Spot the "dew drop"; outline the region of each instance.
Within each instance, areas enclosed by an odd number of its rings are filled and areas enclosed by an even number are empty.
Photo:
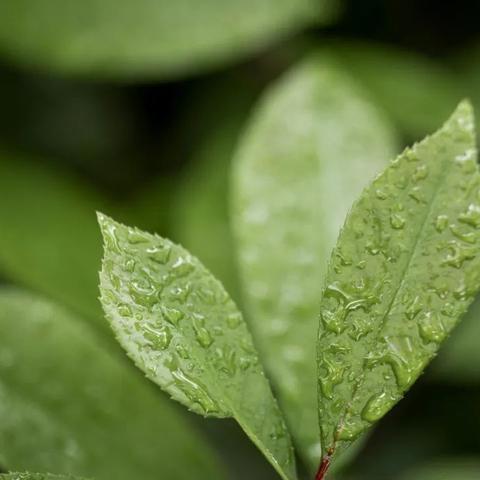
[[[366,421],[373,423],[377,421],[383,417],[391,408],[393,404],[393,399],[387,395],[385,391],[379,394],[372,395],[366,404],[361,414],[362,418]]]
[[[416,182],[426,179],[428,176],[428,167],[425,165],[419,165],[415,170],[412,176],[413,181]]]
[[[392,227],[393,228],[397,230],[403,229],[405,225],[405,219],[400,214],[396,213],[392,213],[390,217],[390,223]]]
[[[139,231],[133,229],[129,229],[127,236],[127,239],[130,244],[135,245],[141,243],[145,243],[149,241],[149,238],[143,233]]]
[[[175,326],[179,326],[178,325],[180,321],[184,316],[184,315],[182,311],[172,307],[168,307],[164,305],[161,306],[161,311],[164,318],[170,323]]]
[[[178,257],[172,266],[171,269],[177,277],[184,277],[190,274],[194,269],[194,265],[188,260],[182,257]]]
[[[448,224],[448,217],[445,215],[438,215],[435,221],[435,229],[440,233],[444,231]]]
[[[129,273],[133,273],[134,272],[136,263],[134,259],[130,258],[131,259],[127,259],[124,264],[124,270]]]
[[[177,344],[175,347],[175,349],[179,357],[185,360],[191,359],[190,358],[190,353],[188,349],[182,344]]]
[[[213,338],[209,332],[205,327],[205,318],[201,315],[197,314],[193,314],[192,323],[196,338],[201,347],[206,348],[210,347],[213,342]]]
[[[388,198],[388,194],[384,191],[380,189],[377,189],[375,192],[376,197],[381,200],[384,200]]]
[[[475,204],[470,204],[467,210],[463,213],[459,215],[458,220],[463,223],[467,224],[476,228],[480,228],[480,206]]]
[[[154,262],[162,265],[166,264],[169,258],[171,252],[171,248],[169,246],[165,245],[166,246],[158,247],[152,247],[147,249],[147,253],[150,259]]]
[[[158,329],[154,328],[150,325],[148,323],[144,323],[143,326],[145,339],[149,341],[154,348],[162,350],[166,349],[170,345],[172,338],[172,334],[170,330],[167,326],[163,326]]]
[[[360,421],[351,418],[346,421],[337,429],[336,436],[336,440],[347,441],[352,441],[356,439],[363,431],[364,427]]]
[[[221,410],[218,405],[207,392],[205,388],[198,383],[194,381],[188,376],[179,368],[171,372],[174,379],[175,384],[190,401],[198,405],[205,415],[212,414],[221,414]]]
[[[446,337],[446,333],[445,328],[442,322],[441,317],[431,312],[427,312],[419,321],[419,332],[422,339],[427,343],[439,343],[443,341]]]
[[[132,316],[132,311],[129,305],[125,304],[120,304],[117,309],[119,314],[124,318],[131,318]]]
[[[239,327],[241,323],[242,319],[241,315],[237,312],[232,312],[234,313],[230,313],[227,317],[227,324],[230,329],[235,329]]]
[[[150,308],[157,302],[156,291],[152,285],[145,281],[133,281],[129,286],[129,292],[131,296],[137,304],[145,307]]]

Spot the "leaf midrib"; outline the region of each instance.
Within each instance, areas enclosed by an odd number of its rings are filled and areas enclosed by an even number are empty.
[[[433,211],[445,180],[448,176],[451,166],[451,162],[447,160],[442,162],[441,167],[447,167],[440,169],[439,178],[435,185],[429,206],[422,220],[421,226],[416,236],[411,252],[400,277],[401,279],[388,305],[382,318],[380,327],[377,330],[375,337],[382,331],[392,307],[396,300],[399,293],[403,286],[413,260],[416,256],[418,246],[421,238],[422,239],[430,217]],[[350,407],[356,399],[357,393],[363,383],[363,376],[362,380],[355,385],[352,397],[343,416],[337,424],[335,432],[341,431],[338,427],[345,424],[345,420],[349,412]],[[338,442],[338,434],[334,434],[333,450]],[[362,372],[365,371],[366,359],[362,361]],[[434,139],[437,135],[431,137],[427,137],[424,142]]]

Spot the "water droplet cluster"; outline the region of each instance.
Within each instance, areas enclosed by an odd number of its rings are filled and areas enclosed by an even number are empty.
[[[326,62],[310,61],[290,74],[268,97],[253,120],[253,125],[243,142],[233,177],[235,181],[234,216],[246,306],[268,368],[277,386],[279,399],[287,416],[300,453],[312,470],[318,468],[319,436],[317,405],[317,382],[315,356],[320,285],[343,218],[368,179],[373,177],[395,151],[385,124],[369,102],[364,100],[343,75]]]
[[[333,256],[321,305],[318,357],[320,396],[320,417],[323,423],[322,436],[326,446],[344,446],[388,412],[419,376],[472,300],[480,285],[480,176],[477,169],[472,123],[463,121],[470,116],[464,105],[439,132],[405,152],[390,165],[363,194],[349,215]]]
[[[264,439],[267,451],[285,465],[293,462],[289,438],[279,410],[274,400],[245,323],[237,308],[222,286],[201,264],[198,260],[181,247],[166,240],[117,223],[105,217],[99,217],[105,241],[105,253],[101,278],[102,303],[120,342],[138,366],[156,383],[169,393],[172,397],[203,416],[234,417],[244,426],[247,422],[257,438]],[[259,424],[262,431],[255,431]]]

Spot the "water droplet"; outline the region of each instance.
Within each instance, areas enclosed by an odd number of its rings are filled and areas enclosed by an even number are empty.
[[[205,287],[200,287],[195,290],[195,295],[201,302],[206,304],[209,305],[214,305],[217,303],[215,293],[213,290]]]
[[[467,210],[463,213],[459,215],[458,220],[463,223],[467,224],[476,228],[480,228],[480,205],[470,204]]]
[[[373,395],[370,398],[367,402],[361,414],[362,418],[366,421],[373,423],[380,419],[390,410],[393,405],[394,401],[384,390],[382,393]]]
[[[455,241],[450,241],[447,247],[449,253],[447,255],[443,262],[444,265],[448,265],[453,267],[457,269],[460,269],[465,261],[475,258],[476,254],[476,250],[474,247],[466,246],[462,245]]]
[[[142,232],[133,229],[129,229],[127,236],[127,239],[130,244],[135,245],[140,243],[144,243],[149,242],[149,237],[145,234]]]
[[[171,268],[171,269],[177,277],[183,277],[189,275],[194,270],[194,266],[189,260],[182,257],[178,257],[173,264]]]
[[[132,298],[137,304],[145,307],[150,308],[158,301],[156,295],[156,291],[154,287],[146,281],[135,281],[129,284],[129,292]]]
[[[190,353],[188,349],[182,344],[177,344],[175,347],[175,349],[180,358],[187,360],[190,358]]]
[[[225,373],[230,376],[235,375],[237,369],[236,356],[236,351],[228,345],[222,348],[217,348],[215,351],[215,364],[217,369]]]
[[[218,414],[222,414],[221,409],[218,405],[207,392],[207,390],[197,382],[194,381],[179,368],[171,372],[174,379],[175,384],[190,401],[198,405],[205,415]]]
[[[147,249],[147,253],[150,259],[154,262],[162,265],[166,264],[169,258],[171,251],[170,245],[165,245],[160,247],[152,247]]]
[[[175,326],[179,326],[178,325],[180,321],[184,316],[184,315],[182,311],[172,307],[168,307],[164,305],[161,306],[161,311],[164,318],[170,323]]]
[[[323,370],[322,374],[319,377],[321,390],[324,396],[329,399],[333,399],[333,390],[334,386],[339,384],[342,382],[345,370],[345,366],[336,363],[330,359],[324,354],[321,358],[319,364],[319,370]]]
[[[132,311],[129,305],[125,304],[120,304],[117,310],[120,316],[121,316],[124,318],[131,318],[132,316]]]
[[[115,225],[108,223],[110,224],[103,224],[103,231],[102,229],[105,245],[107,249],[120,254],[121,251],[119,247],[119,242],[117,236],[117,228]]]
[[[344,441],[352,441],[356,439],[364,430],[363,424],[359,421],[355,419],[349,418],[338,428],[335,436],[337,440]]]
[[[477,239],[476,234],[475,232],[469,231],[465,231],[456,225],[450,225],[450,229],[453,235],[454,235],[461,240],[467,243],[474,244],[475,244]]]
[[[209,332],[205,327],[205,319],[202,315],[194,313],[192,319],[193,328],[196,336],[197,342],[204,348],[208,348],[213,343],[213,339]]]
[[[380,189],[377,189],[375,192],[376,197],[381,200],[384,200],[388,198],[388,194],[384,191]]]
[[[250,359],[246,357],[241,357],[239,360],[239,364],[240,368],[242,371],[246,371],[251,365],[252,363]]]
[[[171,300],[173,301],[177,301],[181,303],[185,303],[190,293],[191,286],[188,284],[183,287],[174,287],[170,289],[169,294]]]
[[[425,165],[419,165],[415,170],[412,176],[413,181],[416,182],[427,178],[428,176],[428,167]]]
[[[232,312],[234,313],[230,313],[227,317],[227,323],[228,327],[232,329],[236,329],[240,325],[242,321],[242,317],[240,313],[238,312]]]
[[[435,229],[440,233],[444,231],[448,224],[448,217],[445,215],[438,215],[435,221]]]
[[[414,381],[424,368],[424,360],[418,355],[419,351],[414,349],[411,337],[407,336],[399,336],[397,337],[389,336],[383,338],[387,345],[387,351],[384,355],[384,361],[392,366],[399,388],[403,389],[409,386]]]
[[[134,272],[136,263],[134,259],[130,258],[131,259],[127,259],[124,264],[124,270],[129,273],[133,273]]]
[[[392,213],[390,217],[390,223],[392,227],[393,228],[399,230],[399,229],[403,229],[405,225],[405,219],[400,214],[396,213]]]
[[[415,296],[413,300],[410,302],[405,311],[407,318],[411,320],[415,318],[418,314],[422,310],[423,306],[420,296]]]
[[[440,343],[445,339],[447,332],[446,332],[440,316],[431,312],[428,312],[420,318],[419,323],[419,333],[423,340],[427,343]]]
[[[170,330],[167,326],[163,326],[157,329],[153,327],[148,323],[144,323],[143,326],[145,339],[149,341],[153,348],[164,350],[169,346],[172,339],[172,335]]]

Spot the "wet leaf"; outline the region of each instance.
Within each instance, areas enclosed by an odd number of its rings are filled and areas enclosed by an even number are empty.
[[[246,307],[253,329],[278,390],[280,400],[301,453],[312,469],[317,467],[320,453],[317,413],[316,338],[320,287],[339,228],[351,204],[363,187],[386,163],[396,150],[392,132],[387,122],[349,77],[323,58],[314,56],[296,67],[270,89],[259,104],[242,140],[234,164],[233,214]]]
[[[89,327],[63,309],[47,301],[20,290],[3,288],[0,292],[0,465],[10,470],[52,471],[94,477],[100,480],[128,480],[134,478],[149,480],[161,478],[189,479],[194,478],[208,479],[225,477],[213,454],[203,439],[185,421],[169,400],[160,397],[126,365],[108,352],[108,347],[98,340]]]
[[[284,479],[296,479],[293,453],[288,432],[264,374],[251,338],[241,314],[222,286],[198,260],[181,247],[165,239],[120,224],[100,214],[99,221],[104,239],[105,250],[101,275],[101,300],[110,323],[120,343],[137,365],[147,376],[175,399],[197,413],[206,416],[235,418]]]
[[[321,318],[318,344],[319,416],[325,453],[339,452],[390,410],[421,373],[472,301],[480,286],[480,176],[477,169],[473,114],[469,103],[463,102],[444,126],[436,133],[403,153],[363,192],[347,217],[331,259],[321,302]]]
[[[135,1],[103,0],[74,1],[70,0],[45,0],[40,3],[34,0],[8,0],[0,3],[0,52],[11,61],[64,73],[108,77],[167,77],[213,66],[257,51],[272,41],[319,22],[328,20],[336,8],[334,0],[217,0],[203,0],[201,6],[192,0],[139,0]]]

